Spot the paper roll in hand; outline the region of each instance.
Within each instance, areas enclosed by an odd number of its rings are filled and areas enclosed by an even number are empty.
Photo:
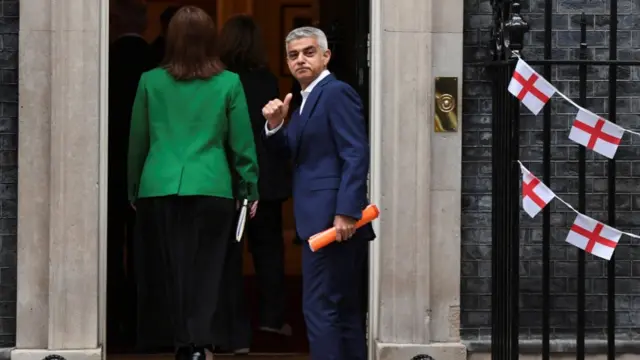
[[[336,241],[337,234],[335,227],[333,227],[310,237],[308,242],[311,249],[314,252]],[[364,209],[362,214],[362,218],[356,223],[355,227],[357,229],[369,223],[379,217],[380,212],[376,205],[371,204]]]

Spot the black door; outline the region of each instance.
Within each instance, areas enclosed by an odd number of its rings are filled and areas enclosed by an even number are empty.
[[[365,117],[369,119],[369,86],[370,0],[354,0],[350,1],[340,0],[320,0],[320,26],[326,34],[329,41],[329,46],[332,51],[332,58],[329,68],[337,78],[350,84],[360,94],[365,110]]]
[[[328,68],[337,78],[350,84],[359,94],[363,103],[365,120],[370,124],[369,97],[370,84],[369,80],[370,58],[370,0],[320,0],[320,26],[327,36],[332,54],[332,59]],[[368,261],[362,272],[362,283],[364,294],[362,307],[363,311],[363,321],[367,321],[368,297]]]

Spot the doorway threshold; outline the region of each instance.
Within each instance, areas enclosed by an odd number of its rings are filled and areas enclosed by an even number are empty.
[[[310,358],[308,354],[282,353],[252,353],[248,355],[219,354],[221,355],[216,354],[213,359],[224,358],[232,358],[236,360],[249,360],[253,359],[268,360],[277,360],[281,359],[292,360],[309,360]],[[113,355],[108,355],[106,360],[170,360],[174,359],[174,354],[133,354],[129,355],[123,354],[115,354]]]

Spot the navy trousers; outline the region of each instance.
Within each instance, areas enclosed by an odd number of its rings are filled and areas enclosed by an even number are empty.
[[[302,246],[303,250],[302,260],[303,270],[303,311],[306,324],[312,360],[366,360],[367,353],[363,305],[363,287],[362,276],[366,262],[368,241],[356,239],[340,243],[334,243],[313,253],[305,242]]]

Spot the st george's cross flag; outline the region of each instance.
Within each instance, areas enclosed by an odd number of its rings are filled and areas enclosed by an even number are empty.
[[[522,202],[523,208],[528,215],[533,218],[556,196],[549,188],[530,172],[526,168],[521,167],[523,176],[522,191]]]
[[[578,214],[565,241],[594,255],[607,260],[610,260],[622,234],[620,231],[606,225],[582,214]]]
[[[613,159],[620,143],[625,130],[621,127],[596,115],[588,110],[580,109],[574,120],[569,136],[569,139],[608,158]]]
[[[544,106],[555,93],[556,89],[547,81],[536,72],[523,60],[519,59],[508,88],[509,92],[520,100],[533,114],[538,115]]]

